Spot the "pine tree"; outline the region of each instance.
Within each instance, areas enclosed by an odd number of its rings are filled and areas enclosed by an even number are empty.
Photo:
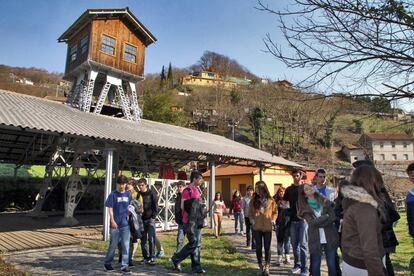
[[[166,78],[165,75],[165,70],[164,66],[162,66],[162,70],[160,76],[160,86],[162,89],[165,85]]]
[[[171,62],[169,64],[167,75],[167,80],[169,89],[172,89],[174,84],[173,83],[173,76]]]

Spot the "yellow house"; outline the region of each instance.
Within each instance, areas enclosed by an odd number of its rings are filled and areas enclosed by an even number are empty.
[[[237,85],[235,82],[222,79],[220,75],[213,72],[203,71],[198,73],[194,73],[190,75],[185,76],[181,79],[181,83],[184,85],[208,86],[221,86],[221,87],[230,89],[236,87]]]
[[[216,179],[215,177],[215,192],[220,192],[227,206],[229,206],[232,196],[235,190],[239,190],[243,196],[246,194],[246,190],[249,185],[254,186],[254,183],[260,180],[260,168],[228,165],[220,165],[215,168]],[[273,166],[272,168],[264,169],[263,176],[263,180],[266,184],[272,197],[280,186],[287,187],[292,183],[291,171],[287,167],[279,166]],[[209,181],[210,179],[210,171],[208,171],[203,174],[204,180]]]

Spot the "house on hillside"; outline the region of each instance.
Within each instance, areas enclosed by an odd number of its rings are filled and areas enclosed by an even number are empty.
[[[34,83],[34,82],[28,79],[24,78],[21,78],[19,79],[15,82],[20,83],[26,85],[32,85],[33,87]]]
[[[185,76],[181,79],[181,85],[185,85],[204,86],[211,87],[219,86],[227,89],[231,89],[237,86],[237,83],[233,81],[224,79],[218,74],[213,72],[206,71],[202,71],[200,72],[195,72],[189,75]]]
[[[351,144],[346,144],[348,145],[344,145],[341,150],[346,157],[348,161],[352,163],[359,160],[366,160],[367,158],[366,153],[364,147],[360,146],[353,145]]]
[[[370,133],[366,134],[363,134],[359,140],[359,144],[363,147],[368,155],[369,159],[374,161],[376,163],[395,161],[410,161],[414,160],[414,155],[413,138],[409,135],[402,133]]]
[[[228,81],[235,83],[237,84],[235,85],[246,86],[252,84],[252,80],[246,78],[230,77],[226,77],[225,80]]]
[[[238,166],[228,165],[220,165],[215,168],[216,179],[215,180],[215,191],[221,193],[222,197],[226,204],[226,206],[229,206],[231,198],[235,190],[239,190],[243,196],[246,194],[246,190],[249,185],[254,186],[254,183],[260,180],[260,169],[255,167]],[[291,171],[287,167],[281,166],[275,166],[271,168],[264,169],[263,174],[263,180],[267,185],[270,193],[272,197],[280,186],[287,187],[292,183]],[[303,180],[305,183],[310,183],[314,177],[314,170],[306,171],[306,175]],[[207,181],[210,181],[210,171],[208,170],[203,174],[203,178]]]

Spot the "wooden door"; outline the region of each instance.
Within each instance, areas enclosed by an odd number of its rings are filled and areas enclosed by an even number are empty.
[[[246,184],[239,184],[239,190],[242,197],[246,195]]]

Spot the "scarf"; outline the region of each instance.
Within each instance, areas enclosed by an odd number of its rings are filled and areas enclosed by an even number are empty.
[[[308,198],[307,201],[307,202],[312,209],[318,212],[320,211],[321,207],[321,206],[316,199],[312,198]]]
[[[260,208],[261,212],[265,212],[263,211],[267,208],[268,202],[267,198],[262,198],[264,199],[260,199]]]

